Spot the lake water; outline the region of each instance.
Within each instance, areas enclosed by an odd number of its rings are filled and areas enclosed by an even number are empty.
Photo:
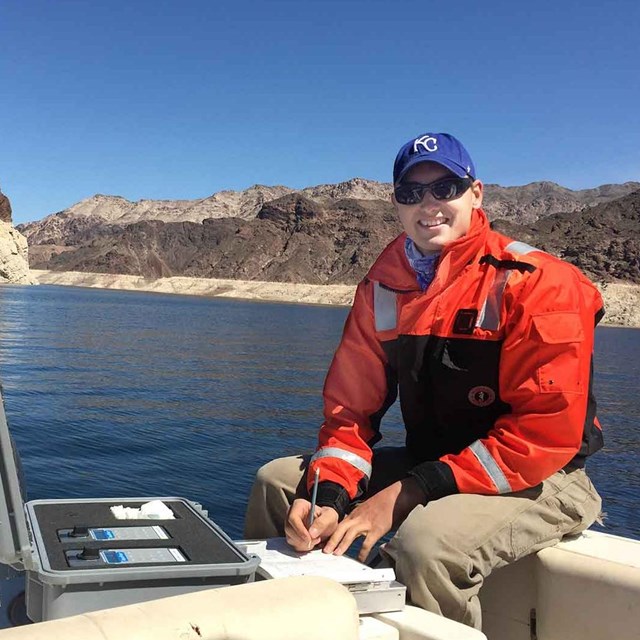
[[[241,537],[245,503],[256,468],[273,457],[314,450],[320,420],[322,384],[348,310],[344,308],[278,304],[50,286],[0,288],[0,375],[4,388],[8,418],[21,455],[29,499],[73,497],[180,496],[200,502],[233,538]],[[640,402],[638,383],[640,376],[640,330],[600,327],[596,339],[596,384],[600,419],[605,428],[606,448],[591,459],[588,471],[605,500],[607,532],[640,538]],[[394,407],[383,423],[384,444],[403,444],[403,432],[398,410]]]

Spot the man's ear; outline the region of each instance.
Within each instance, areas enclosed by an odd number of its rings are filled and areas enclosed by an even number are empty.
[[[480,208],[482,204],[483,198],[483,183],[479,180],[475,180],[471,187],[473,198],[472,204],[473,208]]]

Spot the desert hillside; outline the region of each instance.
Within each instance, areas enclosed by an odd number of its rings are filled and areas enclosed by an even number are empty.
[[[389,198],[392,185],[360,179],[334,185],[322,185],[296,191],[285,187],[253,187],[243,192],[221,192],[200,201],[140,201],[134,204],[118,197],[96,196],[55,215],[18,227],[29,239],[31,266],[37,269],[135,275],[151,278],[175,277],[215,278],[315,284],[353,284],[360,280],[383,247],[401,230]],[[613,184],[576,192],[546,181],[518,187],[486,186],[484,207],[496,228],[517,239],[528,242],[576,264],[596,281],[640,283],[640,183]]]

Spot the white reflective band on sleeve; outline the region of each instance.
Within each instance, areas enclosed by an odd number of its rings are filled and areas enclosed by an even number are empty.
[[[476,457],[498,490],[499,494],[509,493],[512,491],[511,487],[503,472],[498,465],[484,444],[480,440],[476,440],[469,447]]]
[[[534,251],[542,251],[537,248],[520,241],[515,241],[506,246],[506,250],[512,253],[523,255],[527,254]]]
[[[347,462],[359,470],[368,478],[370,478],[372,470],[371,464],[361,457],[351,452],[335,447],[327,447],[319,450],[313,455],[310,462],[313,462],[322,458],[331,457],[341,459]]]
[[[494,282],[484,303],[476,322],[476,326],[487,330],[497,330],[500,325],[501,309],[503,294],[508,280],[513,270],[502,270],[497,272]]]
[[[382,287],[379,282],[374,282],[374,305],[375,325],[376,331],[382,331],[395,329],[397,324],[397,315],[396,294]]]

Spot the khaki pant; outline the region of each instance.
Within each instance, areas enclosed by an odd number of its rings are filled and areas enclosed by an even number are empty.
[[[583,469],[568,472],[559,471],[536,487],[510,494],[491,496],[468,494],[452,495],[415,508],[384,547],[383,553],[394,566],[398,580],[406,585],[411,602],[427,610],[481,629],[481,610],[478,595],[484,579],[494,570],[557,542],[567,535],[579,533],[590,526],[600,514],[601,500]],[[264,538],[284,535],[283,526],[287,511],[308,464],[308,457],[299,456],[274,460],[259,470],[252,490],[246,515],[245,538]],[[412,465],[403,448],[386,447],[375,450],[369,496],[404,476]]]

